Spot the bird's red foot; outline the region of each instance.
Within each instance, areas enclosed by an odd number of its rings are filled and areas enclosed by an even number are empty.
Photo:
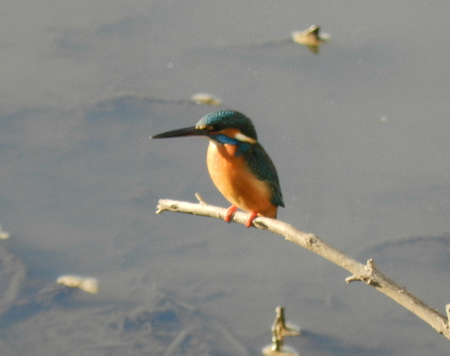
[[[234,213],[237,211],[237,207],[233,205],[229,208],[228,209],[226,214],[224,218],[224,219],[226,222],[230,222]]]
[[[252,226],[253,220],[257,217],[258,213],[254,212],[253,212],[249,218],[246,223],[246,227],[248,228]]]

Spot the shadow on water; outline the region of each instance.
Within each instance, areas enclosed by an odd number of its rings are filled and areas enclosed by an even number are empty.
[[[25,274],[25,267],[17,257],[9,253],[0,245],[0,263],[1,268],[0,281],[4,292],[0,296],[1,335],[5,337],[3,350],[15,350],[22,354],[33,354],[37,355],[52,354],[58,349],[70,350],[66,355],[95,352],[96,355],[121,355],[130,353],[168,355],[180,354],[187,355],[246,355],[246,349],[224,326],[202,314],[194,308],[171,297],[158,289],[147,295],[147,302],[138,304],[125,301],[109,299],[107,295],[89,295],[79,290],[52,283],[40,289]],[[86,340],[81,345],[79,340]]]

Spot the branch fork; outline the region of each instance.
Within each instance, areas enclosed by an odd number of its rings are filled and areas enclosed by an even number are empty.
[[[373,286],[379,286],[379,284],[376,279],[376,277],[377,269],[373,260],[374,259],[369,259],[364,267],[364,273],[356,275],[355,274],[351,276],[346,278],[344,282],[349,283],[356,281],[361,281],[366,284]]]

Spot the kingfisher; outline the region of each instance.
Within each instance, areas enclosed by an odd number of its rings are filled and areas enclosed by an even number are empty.
[[[251,120],[242,113],[232,110],[220,110],[206,115],[199,120],[195,126],[166,132],[150,137],[154,139],[189,136],[199,136],[206,137],[209,141],[206,160],[209,173],[213,182],[220,192],[232,205],[227,211],[224,220],[230,222],[238,208],[251,214],[246,223],[246,227],[250,227],[257,216],[276,218],[278,206],[284,207],[278,176],[274,165],[268,154],[257,140],[257,133]]]

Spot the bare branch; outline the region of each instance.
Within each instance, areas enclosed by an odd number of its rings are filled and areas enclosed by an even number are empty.
[[[307,249],[319,255],[332,262],[353,274],[345,280],[348,283],[354,281],[361,281],[379,291],[397,302],[423,320],[448,339],[450,338],[448,318],[431,308],[404,288],[398,285],[379,271],[371,259],[364,265],[351,258],[334,248],[328,245],[313,234],[302,232],[291,225],[282,221],[261,217],[257,217],[253,222],[253,226],[259,229],[267,230],[274,233],[282,236],[287,240]],[[209,205],[201,204],[195,204],[181,201],[167,200],[159,200],[156,214],[166,211],[185,213],[222,219],[226,216],[227,209]],[[242,212],[236,212],[232,220],[237,223],[245,225],[250,215]],[[446,306],[446,311],[449,316],[450,313],[450,304]]]

